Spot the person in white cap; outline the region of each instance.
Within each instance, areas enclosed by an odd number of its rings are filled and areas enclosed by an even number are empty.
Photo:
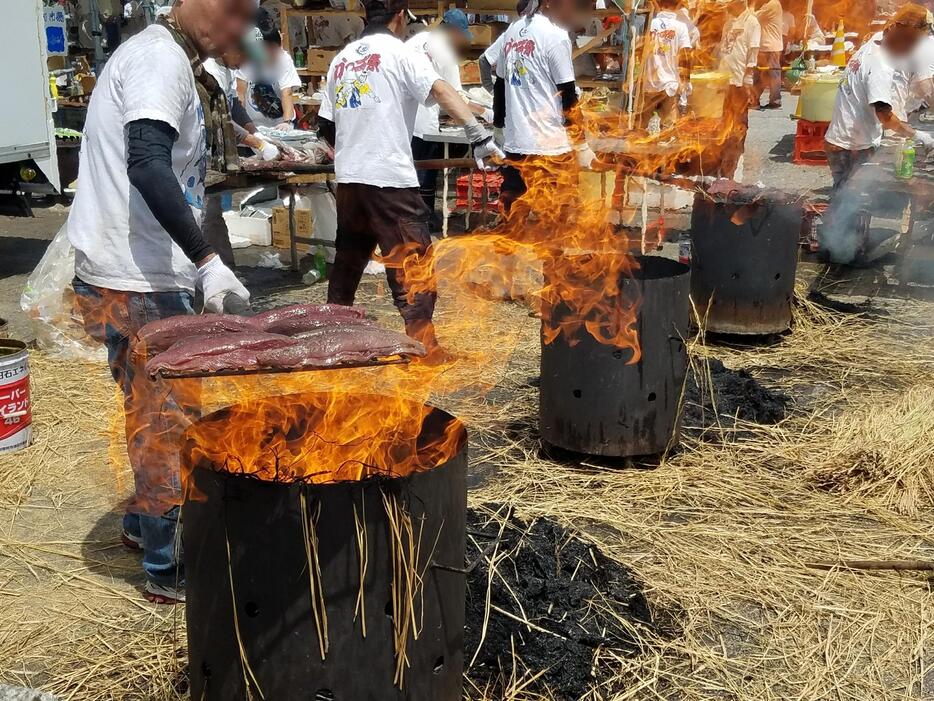
[[[866,226],[857,226],[858,219],[869,222],[862,203],[866,188],[852,182],[856,173],[872,156],[882,141],[883,132],[887,131],[919,143],[927,149],[934,147],[934,137],[931,133],[909,126],[904,115],[904,102],[912,56],[920,42],[931,32],[931,17],[925,8],[912,2],[902,6],[893,18],[889,20],[880,39],[872,38],[850,59],[844,72],[836,98],[831,122],[825,136],[825,149],[833,182],[833,192],[821,236],[822,248],[833,263],[853,263],[865,244]]]
[[[652,19],[649,36],[650,46],[644,70],[644,88],[645,92],[642,125],[647,124],[652,115],[657,112],[665,129],[671,127],[677,118],[679,95],[687,89],[690,79],[690,54],[692,47],[690,28],[676,12],[679,0],[658,0],[659,10]]]
[[[580,24],[579,5],[573,0],[544,0],[540,6],[533,0],[519,19],[504,32],[499,55],[489,57],[496,70],[494,105],[496,125],[503,111],[504,147],[510,165],[503,169],[504,180],[500,192],[500,202],[505,214],[510,215],[515,202],[527,192],[527,181],[533,178],[549,187],[556,187],[559,176],[574,167],[589,168],[596,157],[586,141],[578,101],[569,29]]]
[[[721,160],[718,174],[722,177],[733,178],[740,158],[744,151],[746,134],[748,130],[748,111],[754,96],[754,80],[757,64],[761,33],[759,21],[745,0],[726,0],[725,4],[728,16],[724,26],[719,47],[720,70],[728,74],[729,84],[723,110]]]
[[[352,305],[364,268],[378,245],[384,257],[396,254],[431,259],[431,245],[425,202],[421,199],[410,145],[418,106],[436,103],[462,126],[479,167],[485,167],[486,159],[503,159],[503,155],[493,142],[492,136],[478,121],[457,91],[440,77],[424,54],[414,51],[400,40],[410,19],[407,0],[364,0],[367,27],[360,39],[347,45],[332,61],[327,74],[327,83],[319,113],[319,134],[334,146],[337,189],[337,221],[336,255],[328,289],[328,303]],[[428,363],[444,362],[448,357],[438,344],[432,320],[436,296],[434,289],[411,294],[404,267],[398,262],[387,264],[387,277],[395,303],[405,322],[406,333],[425,344],[429,352]]]

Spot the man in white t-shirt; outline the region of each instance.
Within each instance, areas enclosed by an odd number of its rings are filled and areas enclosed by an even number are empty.
[[[644,71],[644,108],[641,122],[644,127],[655,112],[659,113],[663,128],[670,128],[677,119],[679,94],[688,86],[690,78],[690,53],[692,46],[689,28],[676,12],[679,0],[658,0],[660,10],[652,19],[649,36],[650,45]]]
[[[449,9],[444,15],[441,23],[434,29],[416,34],[405,42],[408,47],[426,56],[439,76],[461,94],[471,107],[471,111],[478,115],[484,115],[488,122],[492,122],[492,110],[471,102],[462,89],[460,74],[460,55],[473,39],[468,26],[467,16],[461,9]],[[413,157],[416,161],[443,158],[443,142],[424,140],[424,136],[439,133],[440,108],[436,104],[431,106],[419,105],[416,117],[412,142]],[[428,208],[430,220],[435,218],[435,194],[439,170],[417,170],[421,195]]]
[[[260,134],[239,99],[235,73],[242,60],[240,51],[232,51],[217,59],[210,57],[203,60],[203,66],[216,81],[220,90],[226,95],[238,145],[249,148],[266,160],[274,160],[280,157],[279,149]],[[205,196],[204,214],[202,224],[202,233],[206,241],[228,267],[234,268],[235,262],[226,222],[223,217],[223,208],[222,201],[226,193],[213,193]]]
[[[481,126],[457,91],[440,78],[425,55],[414,51],[400,40],[409,19],[407,0],[364,0],[368,26],[360,40],[351,43],[335,56],[328,71],[326,87],[319,112],[319,134],[334,145],[338,219],[335,261],[328,288],[328,303],[352,305],[364,269],[377,246],[389,260],[386,273],[395,304],[404,318],[407,333],[427,346],[430,362],[443,362],[447,357],[438,344],[432,322],[436,293],[431,289],[411,294],[402,261],[393,258],[417,256],[424,262],[430,260],[431,244],[425,204],[420,196],[411,148],[412,135],[418,106],[436,103],[462,125],[479,165],[488,157],[503,158],[487,130]]]
[[[769,100],[762,109],[779,109],[781,105],[781,59],[784,47],[783,34],[783,11],[780,0],[761,0],[756,15],[760,24],[761,34],[758,61],[760,67],[755,76],[756,93],[755,104],[759,108],[759,98],[762,90],[767,89],[769,93]]]
[[[259,126],[290,130],[296,117],[292,90],[301,86],[301,81],[292,58],[282,47],[281,35],[272,18],[262,10],[257,22],[262,34],[265,51],[264,60],[260,62],[249,61],[236,72],[238,94],[252,122]]]
[[[195,287],[202,289],[206,309],[218,312],[231,294],[246,304],[250,294],[203,240],[199,224],[209,160],[218,170],[238,167],[226,98],[200,63],[203,56],[217,55],[238,44],[255,13],[255,0],[186,0],[157,22],[121,45],[107,61],[90,101],[81,149],[77,192],[67,222],[68,236],[75,249],[74,292],[87,332],[107,346],[110,371],[124,393],[128,453],[135,480],[135,497],[124,520],[124,543],[142,551],[148,600],[170,604],[184,599],[184,570],[175,559],[175,528],[181,495],[178,456],[183,416],[197,404],[186,383],[170,385],[149,380],[144,374],[145,350],[131,345],[140,326],[160,318],[193,313]]]
[[[589,168],[595,157],[585,138],[578,100],[568,28],[579,24],[578,7],[572,0],[546,0],[530,15],[522,16],[503,33],[500,55],[491,57],[496,73],[494,109],[504,111],[504,146],[510,165],[504,168],[500,199],[504,213],[511,214],[514,203],[527,192],[527,183],[533,178],[545,188],[556,187],[560,177],[576,171],[574,166]],[[536,203],[528,202],[524,209],[531,210]]]
[[[761,31],[758,19],[745,0],[727,0],[726,7],[728,17],[724,26],[718,51],[720,59],[720,70],[729,75],[729,84],[723,110],[723,131],[726,135],[721,150],[721,158],[718,173],[721,177],[733,178],[738,162],[744,151],[746,134],[748,129],[748,112],[754,91],[753,87],[761,35]]]
[[[849,263],[857,256],[863,243],[864,230],[854,225],[860,211],[860,192],[849,184],[859,167],[868,161],[881,142],[884,130],[914,140],[930,150],[934,144],[934,136],[927,132],[917,131],[904,121],[904,91],[909,81],[912,55],[931,28],[928,12],[922,6],[909,3],[902,6],[883,31],[881,41],[872,38],[852,57],[846,66],[836,98],[831,122],[825,136],[825,148],[834,185],[834,190],[821,239],[822,246],[834,262]]]

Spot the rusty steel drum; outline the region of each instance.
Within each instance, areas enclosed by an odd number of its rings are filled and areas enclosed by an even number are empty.
[[[459,447],[448,461],[408,476],[318,485],[268,481],[230,472],[196,457],[190,442],[182,452],[191,481],[181,515],[187,576],[187,622],[192,699],[209,701],[258,698],[318,701],[424,701],[459,701],[462,697],[465,602],[466,432],[458,421]],[[393,568],[390,522],[384,500],[388,496],[403,505],[418,536],[418,572],[424,579],[416,613],[419,635],[407,643],[407,662],[401,690],[394,682],[396,667],[394,637]],[[457,419],[434,408],[424,421],[418,445]],[[314,604],[305,529],[310,528],[317,538],[314,578],[323,604]],[[319,632],[322,609],[326,615],[327,652],[322,660]],[[226,408],[201,420],[224,423],[230,414]],[[361,586],[361,552],[366,552],[366,567]]]
[[[790,326],[803,207],[799,204],[765,199],[754,202],[713,199],[699,194],[695,196],[691,224],[691,296],[700,316],[706,314],[706,330],[713,333],[763,335],[785,332]]]
[[[550,445],[578,453],[617,457],[657,454],[677,443],[680,417],[679,402],[687,366],[684,338],[689,329],[689,267],[683,264],[656,256],[637,257],[638,268],[630,274],[620,274],[618,293],[623,307],[637,307],[636,329],[641,350],[641,358],[632,364],[633,350],[599,342],[584,328],[571,335],[561,334],[547,344],[542,337],[539,422],[542,438]],[[550,312],[554,324],[559,324],[571,311],[560,306]]]

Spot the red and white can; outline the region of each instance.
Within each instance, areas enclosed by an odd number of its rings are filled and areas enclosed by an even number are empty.
[[[32,443],[32,421],[30,395],[28,352],[25,344],[17,340],[0,339],[0,453],[10,452],[24,448]]]

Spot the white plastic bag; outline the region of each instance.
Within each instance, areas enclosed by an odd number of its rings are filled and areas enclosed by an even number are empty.
[[[107,359],[104,347],[88,336],[83,327],[80,314],[75,307],[74,292],[71,284],[74,277],[75,264],[74,250],[67,237],[67,222],[55,236],[39,263],[28,279],[20,301],[20,306],[32,320],[38,346],[54,356],[74,360],[98,361]]]

